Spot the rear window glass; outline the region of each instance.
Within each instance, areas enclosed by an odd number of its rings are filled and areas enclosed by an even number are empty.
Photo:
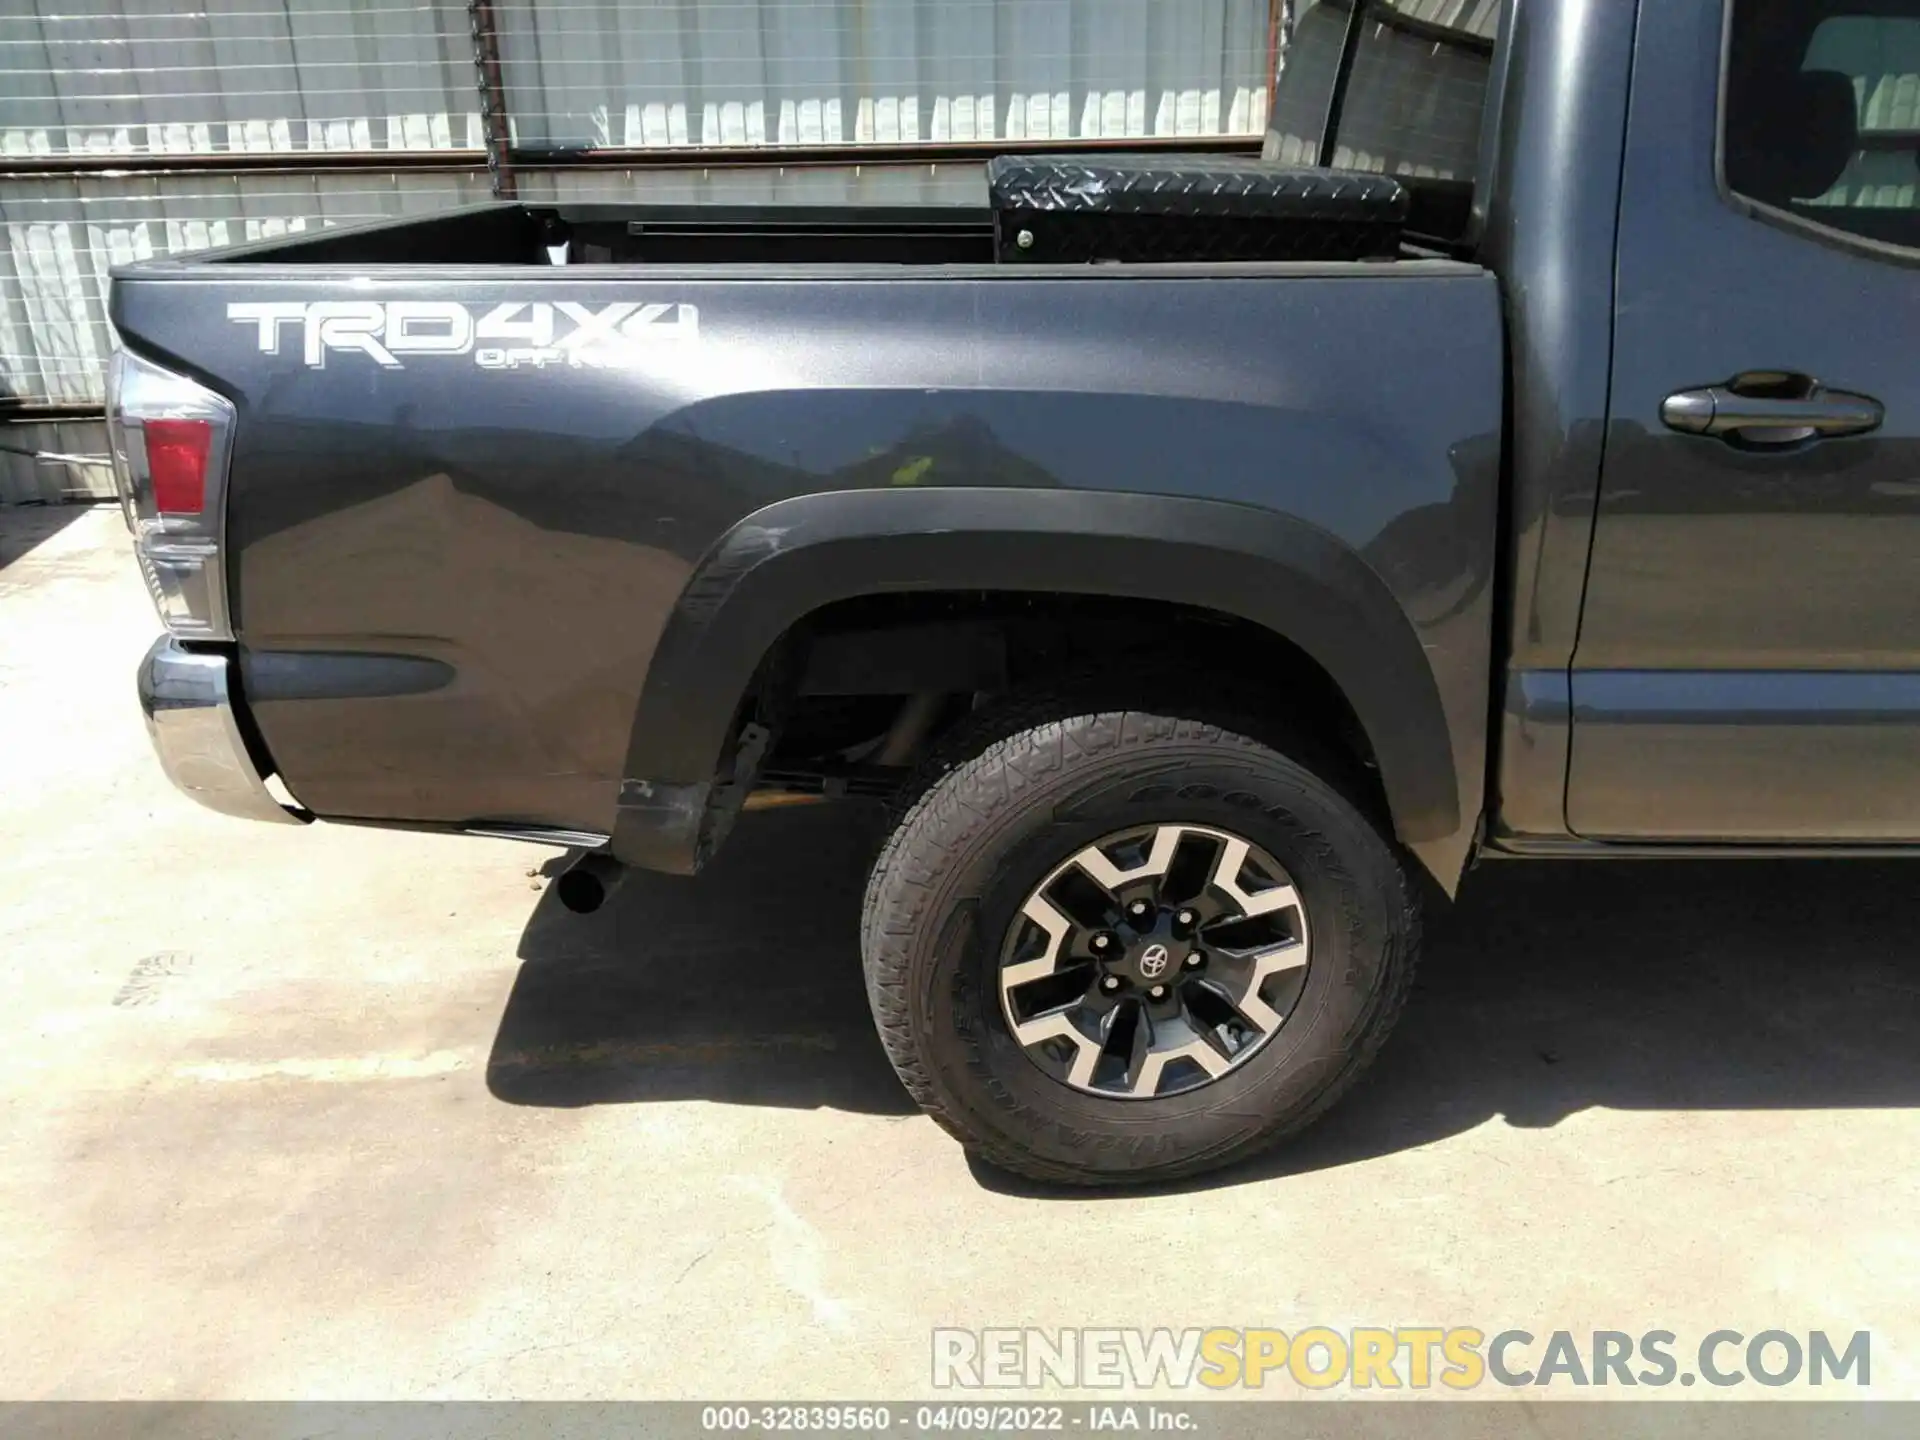
[[[1419,178],[1465,182],[1474,181],[1483,111],[1504,0],[1296,0],[1293,25],[1276,91],[1266,150],[1267,158],[1303,165],[1319,164]],[[1327,124],[1335,96],[1342,53],[1357,3],[1362,6],[1351,71],[1329,141]]]

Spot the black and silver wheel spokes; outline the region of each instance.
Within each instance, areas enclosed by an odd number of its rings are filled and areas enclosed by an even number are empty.
[[[1196,1088],[1228,1074],[1279,1030],[1305,984],[1310,955],[1305,909],[1290,878],[1271,856],[1245,839],[1210,826],[1168,824],[1121,832],[1088,846],[1049,874],[1020,907],[1003,948],[999,978],[1003,1011],[1013,1037],[1042,1069],[1073,1088],[1113,1098],[1154,1098]]]

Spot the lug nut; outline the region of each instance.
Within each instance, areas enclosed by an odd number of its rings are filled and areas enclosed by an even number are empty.
[[[1198,916],[1193,910],[1183,909],[1178,913],[1177,918],[1179,924],[1184,927],[1191,927],[1195,922]]]
[[[1193,952],[1188,954],[1184,963],[1187,968],[1191,969],[1198,968],[1204,963],[1203,956],[1197,952]]]
[[[1112,939],[1109,935],[1102,933],[1094,936],[1091,942],[1091,948],[1097,951],[1106,951],[1112,945]]]
[[[1118,990],[1122,983],[1118,977],[1109,975],[1103,978],[1101,982],[1101,989],[1107,993],[1112,993]]]
[[[1151,988],[1149,992],[1150,998],[1157,1000],[1161,1000],[1165,998],[1168,992],[1164,985],[1156,985]]]
[[[1136,919],[1145,917],[1151,910],[1150,904],[1143,900],[1135,900],[1128,908],[1129,915]]]

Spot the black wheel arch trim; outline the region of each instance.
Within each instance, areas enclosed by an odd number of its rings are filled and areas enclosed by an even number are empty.
[[[1372,747],[1397,835],[1409,844],[1457,831],[1462,803],[1449,728],[1426,649],[1385,582],[1353,549],[1319,527],[1289,515],[1216,500],[1109,492],[948,488],[828,492],[776,502],[743,519],[710,548],[681,594],[658,642],[633,724],[611,848],[625,862],[671,873],[694,873],[721,838],[733,807],[725,803],[742,702],[762,662],[793,625],[826,605],[871,594],[956,590],[1122,596],[1205,608],[1253,622],[1295,644],[1326,671],[1348,700]]]

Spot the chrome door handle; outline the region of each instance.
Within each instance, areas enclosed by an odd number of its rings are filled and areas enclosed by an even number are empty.
[[[1867,433],[1879,428],[1884,419],[1884,405],[1871,397],[1827,389],[1812,377],[1778,372],[1748,372],[1723,385],[1684,390],[1667,397],[1661,407],[1661,419],[1668,428],[1684,433],[1712,437],[1737,445],[1772,446]]]

